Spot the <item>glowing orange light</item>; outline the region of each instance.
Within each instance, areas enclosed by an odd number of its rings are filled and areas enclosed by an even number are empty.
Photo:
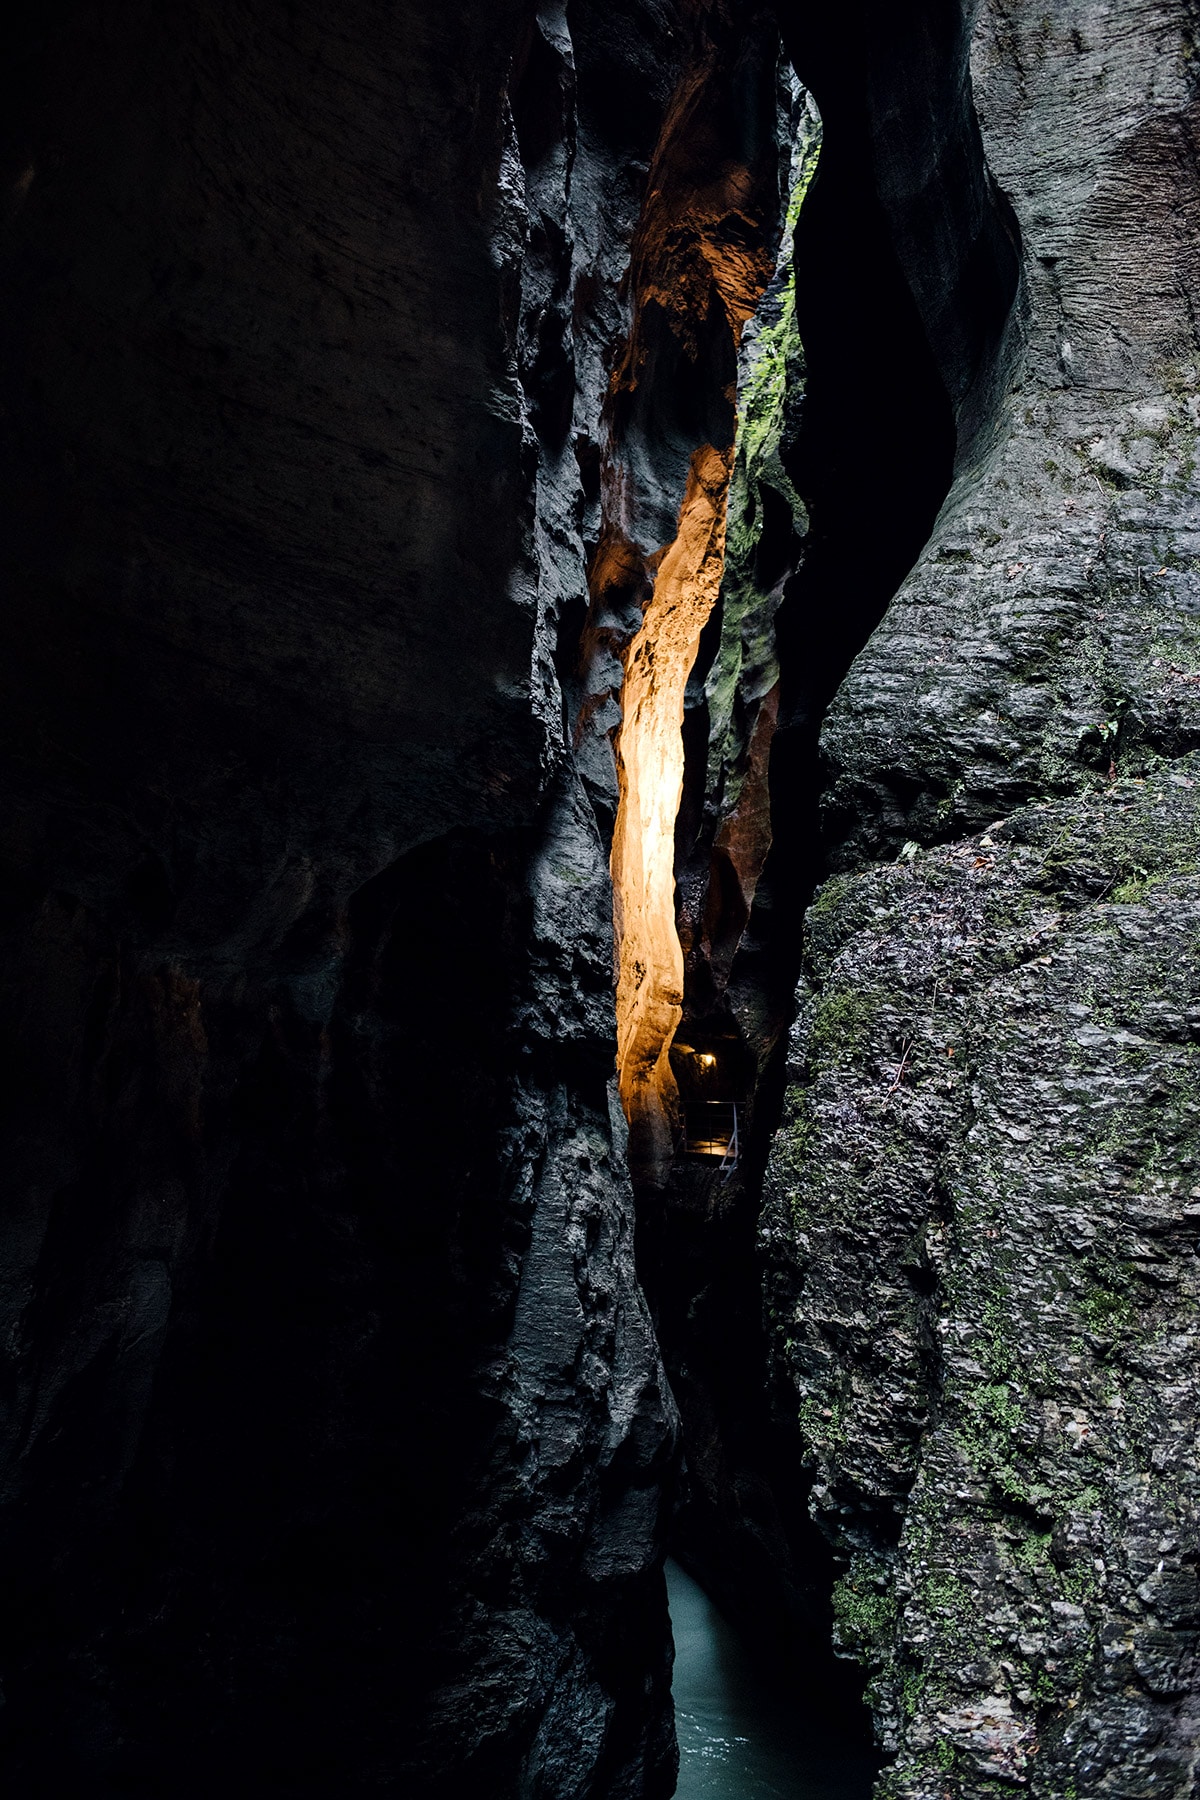
[[[665,1168],[670,1156],[679,1097],[667,1054],[682,1015],[683,957],[675,920],[674,839],[684,771],[682,732],[685,690],[704,624],[717,598],[724,560],[726,503],[733,456],[704,445],[693,457],[676,537],[663,557],[642,626],[627,652],[618,751],[619,799],[612,854],[617,952],[618,1073],[622,1100],[631,1129],[631,1162],[645,1175]]]

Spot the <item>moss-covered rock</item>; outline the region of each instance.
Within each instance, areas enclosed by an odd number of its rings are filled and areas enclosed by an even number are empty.
[[[1179,0],[1056,14],[983,0],[971,63],[985,149],[1022,234],[1025,348],[990,432],[976,435],[929,544],[837,696],[822,734],[832,878],[811,907],[787,1095],[768,1178],[764,1225],[773,1352],[814,1472],[810,1508],[841,1558],[836,1640],[869,1671],[868,1695],[892,1763],[879,1788],[890,1800],[970,1800],[1022,1791],[1043,1800],[1193,1796],[1200,1753],[1200,1459],[1197,1455],[1200,1195],[1200,503],[1196,475],[1200,358],[1191,267],[1200,227],[1186,143],[1197,100],[1192,18]]]
[[[805,358],[796,323],[793,231],[820,154],[821,122],[811,97],[798,91],[787,219],[775,275],[743,336],[739,365],[735,459],[729,495],[725,564],[719,601],[720,639],[702,683],[709,724],[707,795],[713,813],[726,817],[735,807],[748,770],[751,742],[760,707],[779,679],[774,623],[787,578],[794,568],[809,524],[805,506],[784,465],[797,434],[805,384]]]
[[[883,1791],[908,1796],[953,1767],[963,1794],[1010,1782],[1057,1800],[1070,1773],[1080,1795],[1100,1792],[1104,1768],[1129,1766],[1143,1783],[1120,1792],[1184,1794],[1195,1749],[1171,1739],[1200,1624],[1200,1477],[1194,1452],[1200,1390],[1194,1339],[1200,1288],[1200,959],[1200,757],[1188,757],[1135,780],[1102,783],[1068,800],[1031,806],[986,834],[831,883],[814,908],[809,977],[793,1040],[788,1108],[769,1169],[766,1223],[776,1341],[814,1468],[813,1510],[847,1564],[835,1594],[836,1642],[873,1672],[870,1693],[885,1742],[900,1758]],[[1136,860],[1146,887],[1140,898],[1116,897]]]

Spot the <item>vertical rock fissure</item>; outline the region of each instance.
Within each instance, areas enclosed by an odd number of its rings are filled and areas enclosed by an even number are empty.
[[[619,1087],[630,1130],[630,1166],[642,1188],[660,1186],[669,1168],[680,1118],[669,1050],[683,1007],[684,966],[676,919],[676,834],[686,761],[682,732],[688,683],[720,590],[735,430],[739,343],[773,274],[786,201],[787,123],[793,96],[781,73],[778,32],[768,7],[743,12],[718,2],[700,8],[650,167],[626,282],[631,324],[610,378],[599,526],[590,574],[591,606],[581,645],[585,669],[577,738],[614,723],[611,805]]]
[[[790,1668],[852,1726],[861,1726],[861,1678],[832,1662],[834,1561],[809,1512],[814,1467],[789,1389],[772,1390],[775,1339],[786,1337],[786,1321],[765,1316],[758,1236],[764,1167],[782,1096],[784,1051],[799,972],[804,913],[825,871],[819,733],[830,700],[928,540],[955,473],[987,431],[1015,285],[1011,244],[988,188],[968,93],[945,106],[946,140],[929,149],[911,95],[893,115],[865,77],[855,33],[880,43],[869,59],[881,91],[941,92],[962,68],[963,43],[947,25],[923,39],[865,5],[845,19],[782,20],[797,72],[812,84],[824,123],[820,168],[796,223],[796,394],[778,460],[775,520],[790,506],[800,552],[755,572],[772,620],[777,689],[754,668],[759,713],[748,743],[771,710],[769,851],[754,880],[742,882],[719,799],[711,750],[700,799],[685,795],[680,852],[686,987],[677,1043],[711,1044],[741,1071],[742,1162],[730,1179],[692,1157],[677,1160],[659,1197],[639,1215],[640,1265],[682,1422],[689,1474],[675,1551],[777,1668]],[[714,741],[722,710],[721,645],[703,651],[689,693],[690,745]],[[943,211],[923,211],[906,190],[921,160],[947,159],[939,177],[952,190]],[[736,480],[728,518],[727,589],[738,554],[740,526]],[[913,140],[880,146],[889,131]]]
[[[683,1010],[683,954],[675,919],[675,830],[684,776],[684,695],[705,625],[716,601],[723,569],[731,456],[706,444],[693,457],[677,535],[660,564],[643,623],[628,651],[625,667],[622,720],[617,746],[619,799],[612,854],[617,975],[618,1070],[622,1103],[648,1160],[658,1167],[669,1163],[679,1099],[668,1053]]]
[[[734,442],[722,451],[707,443],[693,453],[676,536],[660,558],[640,626],[626,653],[616,748],[619,798],[612,847],[620,1089],[642,1179],[664,1179],[684,1123],[670,1050],[686,1004],[695,1013],[697,976],[724,985],[771,841],[766,773],[778,709],[778,668],[771,629],[807,525],[803,504],[783,469],[782,453],[803,381],[803,354],[795,328],[795,272],[790,238],[820,150],[820,121],[814,105],[792,77],[787,83],[786,203],[777,262],[768,282],[760,267],[756,293],[710,258],[714,282],[729,311],[738,357]],[[682,802],[686,772],[694,764],[694,784],[702,786],[703,897],[688,894],[687,867],[691,839]],[[688,741],[684,718],[699,711],[708,727],[704,752]],[[732,905],[708,870],[707,857],[729,872],[735,891]],[[698,658],[706,626],[717,631],[716,654]],[[728,563],[725,542],[731,522],[734,534]]]

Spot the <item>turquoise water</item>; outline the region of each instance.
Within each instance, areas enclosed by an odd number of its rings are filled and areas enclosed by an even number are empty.
[[[840,1744],[768,1689],[749,1661],[739,1639],[698,1585],[677,1564],[667,1562],[667,1582],[676,1651],[673,1686],[681,1761],[676,1800],[868,1800],[877,1763],[858,1746]]]

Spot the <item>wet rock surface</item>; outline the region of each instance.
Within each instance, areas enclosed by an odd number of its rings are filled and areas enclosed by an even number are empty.
[[[811,987],[794,1034],[797,1083],[772,1163],[769,1229],[779,1266],[770,1301],[781,1357],[795,1385],[816,1473],[811,1506],[850,1564],[835,1593],[836,1634],[874,1669],[872,1697],[890,1747],[904,1750],[885,1792],[934,1792],[942,1769],[970,1792],[1011,1776],[1043,1793],[1106,1791],[1190,1793],[1195,1751],[1183,1698],[1194,1688],[1197,1611],[1194,1345],[1197,1271],[1195,1037],[1197,1013],[1194,762],[1112,786],[1083,805],[1033,805],[981,838],[828,884],[809,917]]]
[[[767,1407],[760,1273],[753,1247],[769,1131],[778,1115],[780,1070],[773,1053],[786,1033],[800,955],[800,917],[818,872],[816,732],[831,693],[928,535],[951,478],[955,410],[975,416],[992,379],[1016,262],[959,79],[968,46],[957,12],[860,5],[833,13],[781,8],[780,22],[797,75],[810,88],[798,137],[793,242],[748,342],[719,641],[706,676],[689,694],[689,726],[710,729],[705,790],[686,786],[677,839],[680,928],[688,956],[683,1037],[716,1054],[727,1100],[737,1094],[741,1161],[732,1175],[691,1157],[678,1160],[664,1194],[639,1220],[641,1260],[684,1429],[689,1487],[676,1538],[677,1552],[773,1665],[852,1723],[859,1714],[853,1672],[829,1668],[829,1549],[807,1518],[803,1443],[785,1409]],[[770,811],[766,817],[753,753],[743,785],[739,744],[769,737]],[[739,664],[750,693],[771,682],[749,734],[745,688],[728,714],[723,685]],[[941,332],[941,371],[913,295],[918,285]],[[822,137],[814,171],[816,110]]]
[[[960,469],[929,544],[837,696],[823,731],[825,836],[836,873],[812,905],[784,1121],[771,1157],[764,1227],[780,1406],[797,1409],[813,1478],[811,1509],[846,1565],[833,1597],[839,1644],[872,1672],[868,1696],[893,1763],[879,1791],[898,1796],[1193,1794],[1196,1778],[1197,1639],[1195,1025],[1200,979],[1196,912],[1193,574],[1196,249],[1192,20],[1185,8],[1110,4],[1056,12],[984,6],[972,42],[973,90],[990,171],[1021,230],[1023,348],[992,424],[960,436]]]

